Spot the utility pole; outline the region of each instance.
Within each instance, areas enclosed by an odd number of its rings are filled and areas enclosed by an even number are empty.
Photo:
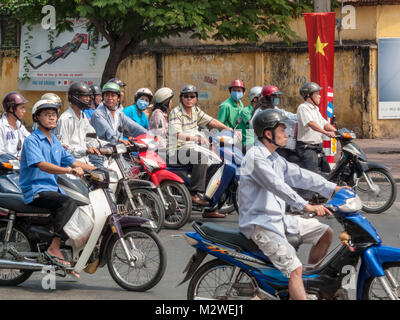
[[[314,12],[330,12],[331,10],[331,0],[314,0]]]

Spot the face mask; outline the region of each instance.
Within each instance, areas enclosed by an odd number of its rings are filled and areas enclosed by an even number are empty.
[[[136,103],[137,106],[139,110],[143,111],[144,110],[148,107],[149,103],[148,101],[143,100],[139,99]]]
[[[243,92],[240,92],[232,91],[231,94],[232,99],[236,101],[240,100],[243,96]]]
[[[274,106],[278,106],[280,102],[280,98],[274,98],[273,100],[273,104]]]

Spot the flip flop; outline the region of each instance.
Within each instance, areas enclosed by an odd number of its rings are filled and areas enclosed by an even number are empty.
[[[71,267],[71,265],[69,261],[67,261],[64,259],[57,256],[53,256],[47,251],[43,253],[45,254],[45,256],[49,259],[51,263],[62,268],[66,269],[70,269]],[[59,262],[61,261],[67,262],[65,263]],[[57,261],[58,260],[60,261]]]

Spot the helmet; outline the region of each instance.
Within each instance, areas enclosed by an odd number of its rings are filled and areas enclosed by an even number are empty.
[[[141,88],[137,90],[135,94],[135,101],[139,100],[143,95],[148,97],[150,102],[152,101],[153,95],[150,89],[146,88]]]
[[[197,89],[194,85],[190,84],[186,84],[181,88],[180,92],[180,96],[181,96],[186,93],[195,93],[196,95],[196,97],[198,97],[198,93]]]
[[[56,104],[61,107],[62,105],[62,101],[60,97],[56,94],[52,93],[47,93],[41,96],[43,97],[39,98],[42,100],[48,99],[51,100]]]
[[[118,94],[119,97],[121,94],[121,89],[119,85],[117,83],[113,82],[108,82],[103,86],[102,90],[102,94],[104,94],[106,92],[113,92]]]
[[[14,91],[13,91],[6,94],[3,99],[2,105],[6,113],[7,112],[14,112],[14,110],[9,110],[21,104],[27,103],[28,102],[21,93]]]
[[[276,95],[282,95],[282,93],[276,86],[268,85],[267,85],[262,88],[262,95],[263,97],[267,96]]]
[[[231,91],[232,87],[238,87],[243,88],[244,92],[246,88],[245,89],[244,82],[242,80],[238,79],[232,81],[229,87],[229,91]]]
[[[323,89],[323,88],[318,85],[317,83],[313,82],[308,82],[304,84],[303,84],[300,89],[300,94],[304,99],[305,100],[313,94],[311,93],[317,92]]]
[[[102,93],[101,88],[99,86],[95,85],[91,85],[90,88],[92,92],[92,95],[101,95]]]
[[[257,137],[264,137],[264,130],[274,130],[278,125],[282,123],[286,125],[289,119],[280,111],[275,109],[265,109],[267,110],[260,111],[255,117],[253,121],[253,125],[254,131]]]
[[[126,86],[126,83],[125,83],[121,80],[117,78],[113,78],[111,79],[107,82],[112,82],[118,84],[121,88]]]
[[[248,99],[249,97],[250,102],[252,102],[254,98],[260,96],[263,88],[260,86],[256,86],[251,88],[248,94]]]
[[[165,102],[169,99],[171,99],[174,95],[174,93],[170,88],[166,87],[162,87],[156,91],[154,96],[156,105],[157,104],[161,104]]]
[[[49,99],[41,99],[35,103],[32,109],[32,117],[34,122],[37,122],[36,116],[37,116],[40,110],[47,109],[55,109],[58,115],[59,108],[59,104],[58,106],[53,100]]]
[[[83,109],[89,109],[91,105],[91,101],[86,102],[81,100],[79,96],[91,96],[92,92],[90,88],[86,83],[82,82],[76,82],[70,85],[68,92],[68,101],[77,106],[78,108]]]

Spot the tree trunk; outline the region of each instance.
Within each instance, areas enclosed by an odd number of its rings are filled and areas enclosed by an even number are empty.
[[[119,65],[122,60],[121,56],[118,50],[114,50],[110,48],[110,53],[105,65],[105,67],[102,76],[101,83],[101,87],[110,79],[115,77],[117,70]]]

